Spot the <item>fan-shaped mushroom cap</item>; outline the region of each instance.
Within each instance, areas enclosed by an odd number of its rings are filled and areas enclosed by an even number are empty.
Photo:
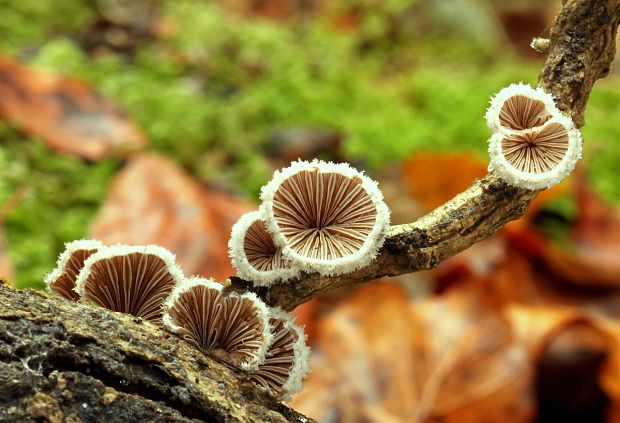
[[[570,119],[560,115],[552,118],[541,126],[521,131],[504,131],[493,135],[489,141],[489,148],[490,160],[489,169],[497,172],[502,179],[513,185],[533,190],[544,189],[557,184],[569,174],[574,168],[581,156],[582,142],[580,133],[574,126]]]
[[[292,316],[278,308],[270,309],[270,322],[273,339],[266,353],[265,361],[259,366],[257,371],[251,374],[250,379],[276,397],[289,402],[291,394],[302,391],[302,381],[308,371],[308,359],[310,350],[306,345],[306,338],[302,328],[295,324]]]
[[[88,300],[111,310],[131,314],[160,324],[162,313],[162,305],[171,292],[175,285],[181,283],[184,277],[182,272],[176,263],[175,256],[164,248],[152,245],[144,246],[135,246],[118,245],[102,248],[86,260],[76,282],[75,290],[83,299]]]
[[[273,236],[274,242],[280,247],[285,258],[291,261],[291,265],[305,270],[334,275],[351,272],[368,264],[376,255],[385,238],[389,225],[389,212],[376,182],[344,163],[336,164],[315,160],[311,162],[300,161],[294,162],[287,168],[275,172],[272,180],[262,188],[261,195],[263,215],[268,230]]]
[[[264,360],[268,345],[271,341],[267,307],[252,293],[223,295],[221,285],[211,279],[191,278],[176,287],[164,305],[164,325],[187,341],[197,347],[206,354],[214,355],[220,359],[244,370],[254,370]]]
[[[74,290],[77,277],[84,264],[84,261],[91,255],[105,246],[100,241],[94,240],[76,240],[71,242],[65,243],[65,250],[59,256],[55,269],[44,277],[44,281],[49,291],[53,293],[75,301],[79,300],[79,296]]]
[[[527,84],[517,83],[504,88],[491,99],[491,104],[487,111],[486,115],[487,125],[494,133],[503,130],[521,130],[540,126],[553,117],[561,114],[557,108],[551,95],[538,88],[533,88]]]
[[[258,286],[268,286],[278,280],[285,280],[294,277],[300,272],[296,269],[291,268],[282,256],[280,248],[276,246],[271,235],[266,228],[260,212],[256,211],[244,214],[232,228],[229,244],[229,252],[233,266],[237,271],[239,277],[252,281]]]

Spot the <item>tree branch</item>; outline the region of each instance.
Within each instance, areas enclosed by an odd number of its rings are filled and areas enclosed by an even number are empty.
[[[258,293],[268,304],[290,310],[322,293],[349,283],[360,283],[386,276],[393,276],[433,268],[442,261],[466,249],[475,243],[491,236],[506,223],[520,217],[538,192],[508,186],[494,174],[488,174],[483,179],[475,181],[467,190],[425,216],[410,224],[393,226],[389,232],[387,239],[376,260],[366,267],[351,274],[328,277],[317,274],[305,274],[298,278],[268,288],[251,288],[252,284],[235,277],[231,278],[232,289],[251,289]],[[538,85],[554,96],[558,108],[571,116],[578,128],[584,125],[584,110],[594,82],[608,74],[615,52],[615,39],[620,17],[620,0],[565,0],[563,7],[552,28],[547,60],[539,78]]]

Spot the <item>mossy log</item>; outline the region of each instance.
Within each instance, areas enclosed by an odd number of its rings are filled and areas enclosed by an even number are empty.
[[[0,422],[48,422],[52,423],[111,422],[307,422],[311,420],[288,408],[254,386],[244,375],[205,355],[195,348],[157,326],[140,318],[70,301],[31,290],[16,291],[0,284]]]

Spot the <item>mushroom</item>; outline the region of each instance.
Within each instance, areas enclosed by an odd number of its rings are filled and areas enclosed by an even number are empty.
[[[522,130],[541,126],[554,116],[561,115],[555,104],[551,95],[538,88],[533,88],[528,85],[520,83],[516,83],[502,89],[491,100],[491,104],[486,113],[487,126],[494,132],[498,132],[502,130]]]
[[[311,162],[301,161],[293,162],[289,167],[274,173],[274,177],[261,191],[263,214],[267,229],[272,234],[275,244],[281,248],[284,256],[292,265],[307,271],[316,271],[322,274],[333,275],[348,273],[364,266],[374,259],[385,238],[389,225],[389,212],[376,182],[344,163],[336,164],[315,160]]]
[[[164,305],[164,325],[170,330],[205,353],[216,357],[223,361],[243,370],[255,370],[264,359],[267,348],[271,340],[267,307],[252,293],[239,294],[235,293],[224,295],[222,285],[210,279],[191,278],[176,287]]]
[[[80,295],[83,300],[87,300],[111,310],[135,315],[157,323],[161,323],[162,311],[162,304],[169,295],[174,287],[183,280],[184,276],[181,270],[176,263],[175,256],[164,248],[152,245],[144,246],[138,246],[117,245],[102,248],[87,259],[77,278],[75,291]]]
[[[49,291],[54,294],[59,295],[70,300],[77,301],[80,297],[74,290],[77,277],[84,264],[84,261],[90,256],[104,246],[100,241],[94,240],[76,240],[65,244],[65,251],[59,255],[56,267],[54,270],[45,276],[44,281]]]
[[[270,312],[270,322],[273,338],[266,354],[265,361],[258,366],[258,370],[251,373],[250,380],[264,389],[274,396],[288,402],[291,395],[302,390],[302,381],[308,370],[308,358],[310,350],[306,345],[306,338],[302,328],[296,325],[291,315],[278,308],[272,308]]]
[[[285,280],[296,276],[299,271],[290,267],[283,259],[280,248],[275,245],[271,235],[267,231],[260,212],[256,211],[244,214],[232,228],[229,244],[229,252],[233,266],[237,271],[237,275],[242,278],[253,281],[256,286],[269,286],[277,280]]]
[[[533,190],[548,188],[557,184],[567,176],[574,168],[581,156],[582,142],[580,133],[569,118],[559,115],[550,119],[541,126],[519,131],[503,131],[492,136],[489,141],[489,149],[490,159],[489,170],[493,170],[499,174],[501,178],[512,185]]]

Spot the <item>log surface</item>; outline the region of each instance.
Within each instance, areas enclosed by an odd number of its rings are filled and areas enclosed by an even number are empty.
[[[81,304],[29,290],[16,291],[0,284],[0,422],[48,422],[53,423],[106,422],[307,422],[311,420],[288,408],[257,389],[243,375],[210,358],[185,342],[152,324],[134,316],[113,312],[86,304]]]

